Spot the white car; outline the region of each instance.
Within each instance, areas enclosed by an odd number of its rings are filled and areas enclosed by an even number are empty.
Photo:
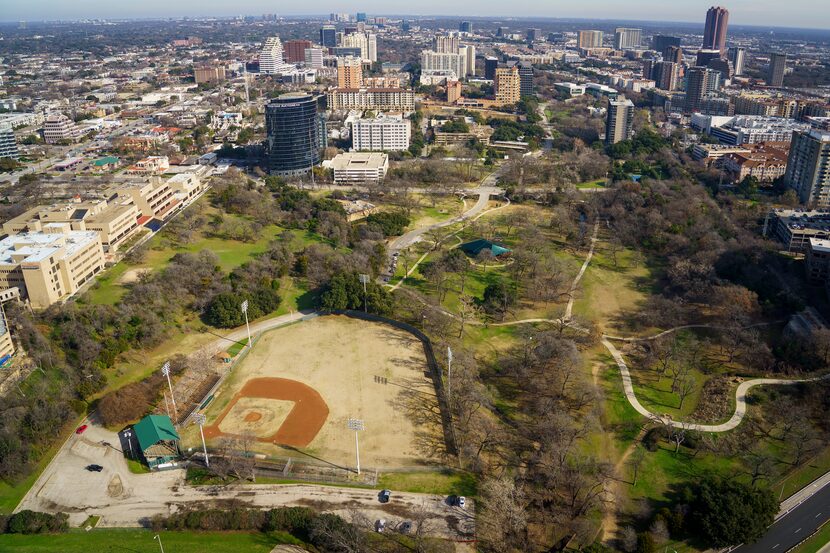
[[[457,500],[457,505],[461,508],[465,508],[466,502],[466,498],[463,496],[459,496]]]
[[[384,519],[378,519],[375,524],[375,528],[376,532],[380,533],[384,532],[386,525],[386,520]]]

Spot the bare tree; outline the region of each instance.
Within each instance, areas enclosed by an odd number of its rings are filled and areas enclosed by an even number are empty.
[[[632,472],[632,486],[636,486],[641,466],[645,460],[645,451],[641,446],[636,446],[634,450],[629,457],[628,464]]]
[[[696,386],[695,379],[687,372],[676,381],[675,390],[679,398],[679,404],[678,409],[682,409],[686,399],[694,390]]]

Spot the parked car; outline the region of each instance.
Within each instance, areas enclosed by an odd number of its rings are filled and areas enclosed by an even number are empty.
[[[466,504],[466,498],[463,496],[459,496],[457,499],[457,506],[461,508],[465,508]]]
[[[409,521],[404,521],[399,524],[398,528],[398,532],[402,534],[407,534],[411,532],[412,527],[412,523]]]
[[[376,532],[380,533],[384,532],[386,525],[386,520],[384,519],[378,519],[375,524],[375,528]]]
[[[79,435],[86,431],[88,427],[89,426],[85,424],[77,428],[75,433]]]
[[[87,470],[91,472],[100,472],[104,469],[101,465],[95,464],[91,464],[86,467],[86,471]]]
[[[380,502],[382,503],[386,503],[390,501],[391,495],[391,491],[387,489],[385,489],[380,492],[378,497]]]

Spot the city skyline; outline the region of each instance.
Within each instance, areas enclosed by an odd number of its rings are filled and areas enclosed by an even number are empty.
[[[717,3],[710,0],[693,0],[682,4],[670,5],[652,0],[637,0],[623,4],[609,0],[599,0],[591,5],[591,10],[558,0],[542,6],[531,0],[515,0],[508,9],[501,3],[490,0],[477,1],[463,0],[450,6],[436,0],[424,0],[414,12],[410,4],[402,3],[392,4],[375,0],[369,0],[344,6],[342,2],[319,0],[303,3],[301,9],[275,9],[273,4],[259,0],[242,0],[229,7],[227,3],[214,0],[198,2],[186,0],[177,4],[175,9],[171,9],[169,3],[158,0],[148,0],[140,5],[126,6],[95,0],[69,4],[56,0],[35,0],[25,3],[17,1],[6,7],[1,21],[101,18],[151,18],[155,17],[212,16],[220,17],[274,13],[285,16],[322,15],[332,12],[366,12],[370,14],[461,17],[474,8],[477,17],[512,17],[521,12],[524,18],[587,19],[590,14],[606,20],[703,23],[707,9]],[[730,10],[730,24],[738,25],[822,29],[830,26],[830,10],[818,11],[811,0],[793,0],[785,5],[771,0],[756,2],[749,0],[732,0],[721,5]]]

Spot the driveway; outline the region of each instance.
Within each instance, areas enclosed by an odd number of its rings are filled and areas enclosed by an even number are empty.
[[[447,505],[445,496],[394,492],[389,504],[378,503],[378,490],[297,484],[293,485],[190,486],[185,483],[183,470],[137,474],[131,473],[120,450],[119,435],[103,428],[91,425],[83,435],[74,435],[68,440],[18,506],[17,510],[28,509],[39,511],[68,513],[71,526],[78,526],[90,515],[101,516],[99,527],[134,527],[143,525],[154,515],[168,515],[186,507],[224,507],[232,500],[254,507],[307,506],[318,511],[336,513],[349,520],[355,510],[371,523],[383,517],[391,527],[403,520],[412,520],[420,510],[429,517],[429,533],[453,539],[468,538],[474,533],[474,506],[469,502],[465,509]],[[86,471],[88,464],[98,464],[105,468],[99,473]]]

